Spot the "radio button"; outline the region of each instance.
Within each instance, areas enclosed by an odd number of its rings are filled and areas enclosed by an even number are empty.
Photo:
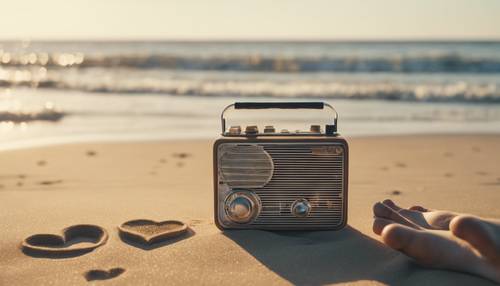
[[[319,125],[311,125],[310,128],[310,132],[315,133],[321,133],[321,126]]]
[[[276,131],[274,127],[275,126],[269,125],[271,126],[265,126],[264,133],[275,133]]]
[[[252,125],[254,126],[247,126],[245,132],[246,134],[251,135],[258,134],[259,130],[258,132],[258,126]]]
[[[231,126],[229,130],[229,134],[233,135],[237,135],[241,134],[241,127],[239,126]]]
[[[309,202],[305,199],[299,199],[294,202],[291,207],[291,212],[294,216],[302,218],[305,217],[307,217],[311,209],[311,206]]]

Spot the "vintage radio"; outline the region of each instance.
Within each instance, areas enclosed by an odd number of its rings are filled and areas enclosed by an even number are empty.
[[[214,143],[214,213],[216,225],[221,229],[311,230],[316,229],[342,229],[347,223],[348,164],[348,144],[337,132],[337,113],[331,105],[321,102],[239,102],[226,107],[221,115],[222,127],[222,137]],[[227,127],[227,111],[238,112],[251,110],[263,112],[269,109],[289,109],[289,117],[293,118],[293,112],[308,108],[308,112],[331,111],[329,121],[323,125],[312,124],[308,130],[291,132],[286,130],[277,131],[274,126],[261,127],[256,125]]]

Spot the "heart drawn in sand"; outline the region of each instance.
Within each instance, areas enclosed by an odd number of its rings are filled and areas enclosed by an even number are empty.
[[[132,240],[149,245],[180,236],[186,233],[188,229],[187,225],[181,221],[170,220],[159,222],[146,219],[138,219],[134,220],[128,221],[119,226],[118,228],[121,235]]]
[[[70,226],[64,229],[61,235],[53,234],[36,234],[24,239],[21,245],[22,250],[27,254],[37,256],[57,257],[58,256],[74,256],[83,254],[89,252],[106,243],[108,236],[106,230],[99,226],[84,224]]]

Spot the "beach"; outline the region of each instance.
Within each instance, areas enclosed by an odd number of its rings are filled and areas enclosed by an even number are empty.
[[[499,135],[408,135],[347,138],[350,146],[348,227],[340,231],[286,232],[256,231],[220,231],[213,222],[212,142],[206,139],[190,140],[115,142],[88,142],[34,147],[0,151],[0,230],[0,285],[87,285],[87,271],[120,268],[116,275],[102,274],[106,279],[98,282],[114,285],[129,284],[143,285],[196,284],[287,285],[291,284],[424,285],[493,285],[489,281],[471,275],[420,267],[402,254],[386,247],[372,231],[372,204],[388,197],[406,207],[416,204],[432,209],[443,209],[500,219]],[[22,240],[34,234],[59,234],[63,228],[78,224],[92,224],[103,228],[110,236],[103,245],[87,253],[70,257],[38,257],[23,253],[20,247]],[[179,220],[189,225],[189,231],[185,235],[154,247],[142,247],[119,236],[117,226],[132,219],[148,219],[156,221]]]
[[[500,32],[500,2],[490,1],[367,1],[246,1],[131,1],[6,1],[2,5],[0,44],[0,285],[481,285],[500,283]]]

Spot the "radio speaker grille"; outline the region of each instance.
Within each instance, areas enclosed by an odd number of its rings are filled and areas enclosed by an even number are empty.
[[[221,149],[219,160],[220,174],[222,180],[231,187],[248,188],[255,188],[262,187],[270,181],[273,174],[273,162],[269,154],[265,151],[263,147],[255,145],[242,145],[230,146],[224,145]]]

